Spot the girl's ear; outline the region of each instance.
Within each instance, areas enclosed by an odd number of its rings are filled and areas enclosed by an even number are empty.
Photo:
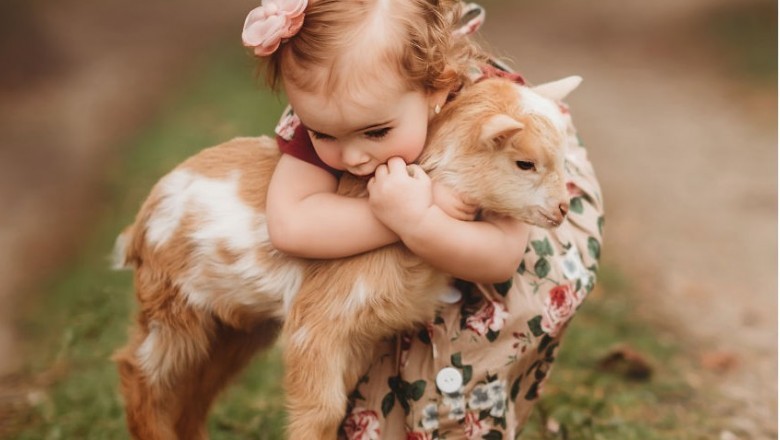
[[[428,95],[429,119],[438,114],[441,109],[446,102],[447,97],[449,93],[447,90],[442,90],[433,92]]]
[[[524,129],[525,125],[521,122],[505,114],[498,114],[491,117],[483,124],[480,135],[480,141],[484,143],[498,140],[501,138],[506,138]]]

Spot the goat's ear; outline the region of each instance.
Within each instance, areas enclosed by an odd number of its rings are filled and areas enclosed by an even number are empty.
[[[505,114],[498,114],[488,119],[484,124],[481,130],[480,139],[483,142],[492,141],[510,136],[524,129],[524,124],[521,122]]]
[[[578,87],[582,80],[581,76],[570,76],[559,80],[538,85],[531,88],[532,90],[540,95],[555,101],[561,101],[569,94]]]

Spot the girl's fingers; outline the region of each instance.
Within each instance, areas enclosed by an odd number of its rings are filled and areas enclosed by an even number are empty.
[[[406,163],[402,158],[398,157],[391,157],[387,163],[387,167],[390,173],[406,173]]]
[[[429,177],[425,171],[420,166],[416,164],[408,165],[411,172],[410,174],[414,179],[421,180],[425,181],[430,180]]]
[[[387,165],[383,164],[381,164],[376,168],[374,173],[375,177],[379,177],[381,178],[387,175],[388,173],[388,169]]]

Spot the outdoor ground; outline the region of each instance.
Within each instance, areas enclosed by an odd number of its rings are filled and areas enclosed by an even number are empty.
[[[498,1],[483,2],[489,13],[483,36],[497,52],[507,55],[532,84],[576,73],[586,79],[569,101],[577,124],[599,174],[607,207],[603,287],[594,295],[566,343],[570,359],[579,346],[593,348],[587,337],[610,327],[603,340],[627,340],[653,368],[655,383],[618,385],[643,408],[654,401],[642,398],[649,393],[672,412],[675,436],[656,436],[637,429],[635,438],[719,438],[768,439],[777,437],[777,5],[768,1],[702,0],[641,2],[556,0]],[[59,406],[96,397],[77,386],[56,399],[80,365],[54,361],[54,367],[28,366],[42,359],[79,359],[73,342],[59,343],[59,355],[45,353],[43,341],[59,331],[45,327],[43,313],[60,307],[62,284],[83,260],[85,251],[106,254],[95,235],[110,236],[130,219],[107,209],[133,212],[153,177],[172,165],[161,160],[152,166],[146,181],[117,183],[114,177],[142,167],[128,152],[138,144],[192,143],[189,148],[207,145],[235,132],[257,134],[250,117],[237,115],[261,95],[237,96],[219,118],[197,107],[211,101],[218,105],[225,94],[218,84],[206,89],[189,106],[180,96],[204,65],[216,82],[236,80],[220,70],[220,61],[233,68],[237,63],[214,57],[213,48],[237,32],[244,15],[255,3],[242,0],[219,5],[204,1],[142,2],[67,0],[55,10],[38,2],[11,1],[0,8],[0,56],[16,61],[0,72],[0,195],[5,211],[0,221],[0,357],[0,436],[39,432],[56,439]],[[581,413],[593,400],[576,401],[617,385],[589,372],[578,377],[563,359],[537,417],[535,438],[566,438],[555,423],[579,430],[589,418]],[[95,316],[77,314],[58,336],[67,341],[79,341],[80,332],[95,336],[104,328],[124,330],[112,308]],[[100,288],[123,304],[129,293],[113,279]],[[219,426],[234,434],[261,422],[240,425],[223,415]],[[96,413],[103,423],[122,423],[112,394],[110,414]],[[159,119],[170,121],[177,131],[160,136]],[[608,351],[608,347],[584,357],[594,365]],[[117,206],[116,188],[132,188]],[[265,131],[277,109],[273,105],[263,121]],[[210,137],[196,134],[200,125],[211,127]],[[263,380],[249,377],[248,389]],[[174,110],[186,116],[163,118]],[[622,415],[634,422],[639,415]]]

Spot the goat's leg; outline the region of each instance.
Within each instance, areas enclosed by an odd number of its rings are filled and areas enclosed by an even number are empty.
[[[347,410],[348,393],[356,384],[361,374],[365,373],[367,361],[373,349],[368,343],[366,347],[355,347],[348,330],[343,328],[335,329],[341,324],[330,324],[326,330],[318,331],[312,328],[299,329],[289,335],[284,354],[285,360],[285,386],[289,421],[287,438],[291,439],[334,440]]]
[[[278,333],[279,322],[268,321],[257,326],[251,331],[240,330],[222,325],[217,329],[209,355],[208,361],[200,363],[187,378],[189,386],[183,389],[181,395],[181,412],[176,424],[176,431],[179,439],[206,439],[205,423],[212,403],[221,390],[245,367],[256,352],[273,344]]]
[[[206,364],[210,362],[210,353],[217,324],[209,314],[201,313],[185,307],[177,308],[176,314],[166,309],[152,307],[148,310],[142,309],[129,343],[113,355],[118,366],[129,431],[134,438],[146,440],[159,440],[178,439],[176,427],[186,403],[186,397],[192,393],[191,388],[197,385],[189,379]]]
[[[288,337],[284,352],[285,376],[285,387],[289,421],[287,438],[292,439],[330,440],[336,439],[338,427],[346,411],[346,388],[341,377],[345,360],[340,354],[343,350],[330,350],[342,341],[327,337],[331,332],[304,326],[295,330],[287,327]]]
[[[215,397],[224,387],[248,362],[256,351],[273,343],[278,332],[279,324],[271,321],[260,324],[250,331],[234,329],[205,319],[190,321],[189,327],[175,329],[158,324],[150,329],[139,325],[130,342],[115,354],[114,359],[118,365],[129,431],[134,438],[145,440],[195,440],[207,438],[206,423],[207,414]]]
[[[113,359],[117,364],[121,385],[121,390],[124,400],[127,425],[132,438],[147,440],[176,440],[175,425],[175,420],[179,411],[176,405],[175,392],[172,385],[151,377],[139,358],[139,353],[144,343],[151,336],[147,330],[137,329],[130,342],[115,353]]]

